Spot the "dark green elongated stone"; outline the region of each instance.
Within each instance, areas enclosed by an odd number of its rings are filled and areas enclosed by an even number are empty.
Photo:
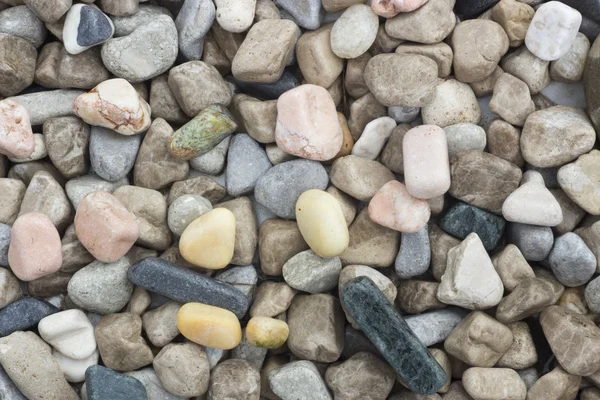
[[[369,278],[361,276],[348,283],[340,295],[340,299],[343,307],[359,326],[364,333],[380,352],[410,390],[421,395],[427,395],[435,393],[445,384],[447,377],[445,372],[435,359],[413,333],[398,312]]]
[[[169,139],[169,152],[176,158],[180,160],[189,160],[195,157],[203,154],[211,150],[223,140],[237,129],[237,125],[227,108],[219,104],[213,104],[204,109],[194,118],[175,132]]]
[[[503,217],[491,213],[463,202],[459,202],[449,209],[440,222],[440,227],[448,233],[458,238],[463,239],[472,233],[477,233],[487,251],[491,251],[498,246],[504,230],[506,223]]]

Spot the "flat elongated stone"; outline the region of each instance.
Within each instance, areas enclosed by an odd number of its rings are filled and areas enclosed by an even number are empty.
[[[217,281],[159,258],[151,257],[137,262],[129,269],[129,278],[135,285],[143,287],[150,291],[157,293],[182,303],[197,302],[227,309],[233,312],[240,319],[249,307],[248,300],[244,293],[230,285]]]
[[[108,399],[115,400],[147,400],[147,394],[143,384],[139,380],[113,371],[105,367],[95,365],[87,369],[85,375],[87,400],[104,400]]]
[[[440,227],[450,234],[458,238],[463,239],[472,233],[477,233],[487,251],[495,249],[498,245],[502,236],[505,226],[505,220],[501,217],[465,203],[459,202],[450,209],[440,221]]]
[[[347,284],[340,297],[343,307],[351,316],[398,374],[409,389],[421,395],[426,395],[434,393],[446,383],[447,376],[442,368],[409,328],[407,324],[372,281],[366,277],[359,277]]]
[[[39,321],[47,316],[58,312],[58,309],[49,303],[43,300],[31,297],[26,297],[11,303],[0,311],[0,338],[12,334],[13,332],[26,330],[38,324]]]

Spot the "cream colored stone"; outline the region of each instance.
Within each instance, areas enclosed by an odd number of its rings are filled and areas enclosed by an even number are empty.
[[[246,338],[249,344],[262,348],[275,349],[281,347],[287,340],[289,333],[289,328],[286,322],[274,318],[266,317],[253,317],[248,322],[246,329]]]
[[[572,375],[566,372],[559,366],[557,366],[550,372],[540,377],[529,390],[527,394],[527,400],[574,400],[577,396],[582,378],[579,376]]]
[[[523,369],[531,367],[538,361],[538,357],[534,342],[528,325],[524,322],[515,322],[508,325],[512,332],[513,336],[513,342],[511,346],[502,356],[498,361],[496,366],[500,367],[516,369]]]
[[[474,399],[497,400],[525,400],[527,393],[527,389],[524,383],[514,369],[504,368],[469,368],[463,375],[462,381],[465,389]]]
[[[489,104],[490,110],[495,113],[508,122],[517,126],[523,126],[528,115],[535,111],[535,106],[530,94],[528,86],[521,80],[508,73],[503,73],[496,81],[493,91],[493,96]]]
[[[565,165],[560,169],[557,176],[559,184],[563,190],[576,204],[589,213],[595,215],[600,215],[600,175],[597,168],[600,162],[600,151],[593,150],[588,153],[581,155],[575,162]]]
[[[503,27],[506,32],[510,42],[510,47],[517,47],[523,44],[528,29],[535,12],[531,6],[522,2],[514,0],[502,0],[492,8],[492,19]]]
[[[439,81],[435,91],[435,95],[433,101],[421,108],[421,114],[424,124],[439,125],[441,128],[459,123],[471,123],[478,124],[481,119],[481,109],[473,91],[469,85],[454,79],[448,79],[444,81]]]
[[[535,277],[526,279],[519,283],[510,294],[503,298],[498,307],[496,313],[496,317],[499,321],[507,324],[513,322],[518,321],[539,312],[549,305],[553,303],[554,297],[553,289],[551,284],[543,279]]]
[[[180,332],[188,339],[196,343],[212,348],[224,350],[228,350],[235,347],[240,343],[242,334],[240,324],[236,316],[231,311],[216,307],[198,303],[187,303],[180,308],[177,317],[177,326]]]
[[[453,53],[452,48],[447,44],[443,42],[426,45],[422,44],[404,43],[397,47],[395,51],[396,54],[418,54],[423,55],[432,59],[438,64],[438,77],[444,78],[450,75],[452,69]]]
[[[513,244],[508,244],[503,250],[492,257],[492,262],[502,281],[504,288],[509,292],[514,290],[516,286],[526,279],[535,277],[533,270],[524,257],[517,246]]]
[[[332,50],[330,40],[332,25],[326,25],[317,30],[305,32],[298,40],[296,47],[296,54],[298,65],[304,78],[308,83],[318,85],[326,88],[330,87],[341,73],[344,67],[344,60],[336,55]]]

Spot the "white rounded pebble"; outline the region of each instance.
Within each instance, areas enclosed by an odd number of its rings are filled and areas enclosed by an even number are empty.
[[[355,58],[363,54],[369,49],[376,39],[379,23],[378,17],[369,6],[362,4],[357,4],[348,8],[334,24],[331,33],[331,48],[336,55],[342,58],[350,59]]]
[[[58,351],[54,350],[52,354],[55,360],[58,364],[67,381],[75,383],[84,382],[85,380],[85,371],[91,366],[98,364],[99,354],[96,349],[91,355],[84,359],[79,360],[70,358],[65,356]]]
[[[256,0],[215,0],[216,8],[216,17],[217,21],[222,28],[228,32],[237,33],[244,32],[251,26],[254,19]]]
[[[389,117],[380,117],[368,123],[359,139],[355,144],[352,150],[351,154],[364,158],[375,160],[381,151],[391,135],[392,132],[396,126],[395,120]]]
[[[67,357],[80,360],[85,359],[91,355],[96,349],[96,342],[94,334],[94,328],[83,311],[76,309],[72,309],[53,314],[42,319],[38,325],[38,330],[42,338],[60,352]]]

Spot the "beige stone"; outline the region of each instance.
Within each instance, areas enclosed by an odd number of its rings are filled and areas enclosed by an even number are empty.
[[[553,297],[553,291],[551,285],[545,280],[534,277],[528,278],[520,282],[509,295],[502,299],[496,311],[496,318],[500,321],[506,324],[520,320],[539,312],[552,303]]]
[[[14,164],[8,172],[7,177],[13,179],[19,180],[28,185],[35,174],[40,171],[45,171],[51,174],[54,178],[62,187],[67,181],[51,162],[41,160],[31,162]]]
[[[600,151],[596,150],[592,151],[579,157],[575,162],[566,165],[561,168],[557,175],[559,185],[568,196],[578,205],[587,212],[593,215],[600,215],[600,178],[597,173],[596,168],[600,159]]]
[[[157,347],[163,347],[170,343],[179,333],[177,326],[177,314],[182,304],[172,301],[170,301],[157,308],[147,312],[142,315],[143,328],[148,338],[153,345]]]
[[[348,226],[353,222],[356,216],[357,212],[357,201],[334,186],[331,186],[327,188],[326,192],[330,194],[337,199],[341,206],[344,217]]]
[[[509,292],[512,292],[520,283],[529,278],[535,277],[533,270],[515,244],[508,244],[504,249],[492,257],[492,261],[503,283],[504,288]]]
[[[524,369],[533,366],[538,360],[537,352],[534,343],[529,327],[526,322],[515,322],[508,325],[512,332],[513,336],[513,342],[511,346],[502,356],[498,361],[497,366],[499,367],[515,369]]]
[[[149,292],[145,289],[141,287],[136,286],[133,291],[132,295],[128,304],[125,310],[127,312],[142,316],[151,303],[151,296]],[[131,265],[133,263],[130,261]]]
[[[515,0],[502,0],[492,8],[492,19],[499,24],[500,24],[507,34],[511,47],[517,47],[523,44],[528,29],[535,12],[533,8],[529,5]]]
[[[266,19],[280,19],[280,12],[279,10],[272,0],[257,0],[256,4],[255,15],[255,19],[257,22]]]
[[[590,41],[583,33],[578,32],[574,42],[568,52],[557,60],[552,62],[550,66],[550,74],[553,80],[568,83],[575,83],[580,81],[583,77],[584,70],[590,46]]]
[[[549,62],[540,59],[534,55],[524,46],[505,57],[501,64],[504,72],[511,74],[525,82],[528,86],[532,95],[539,93],[550,83]]]
[[[284,282],[279,282],[265,281],[259,285],[256,291],[252,305],[250,309],[250,316],[253,317],[259,316],[270,317],[274,317],[286,311],[289,307],[297,291],[293,289]]]
[[[350,106],[350,111],[348,124],[354,140],[358,140],[364,129],[368,123],[377,118],[387,115],[386,107],[379,103],[373,94],[369,92],[355,101]]]
[[[343,265],[368,265],[377,268],[383,268],[392,265],[398,252],[400,239],[400,233],[396,231],[386,228],[374,222],[369,218],[367,209],[363,209],[358,215],[352,224],[349,229],[349,244],[347,249],[340,255]]]
[[[560,189],[550,189],[550,191],[561,207],[563,218],[562,222],[554,227],[553,228],[558,235],[562,235],[568,232],[572,232],[585,216],[586,212],[568,197],[564,191]],[[594,252],[591,245],[587,246]]]
[[[497,80],[504,72],[501,67],[497,66],[491,74],[485,78],[479,81],[469,83],[470,86],[475,94],[477,98],[485,97],[491,95],[494,87]]]
[[[405,135],[412,127],[408,124],[400,124],[394,129],[381,155],[381,163],[387,167],[393,172],[401,174],[404,172],[403,153],[403,139]]]
[[[438,66],[438,77],[444,78],[450,75],[452,67],[453,55],[452,48],[447,44],[443,42],[427,45],[419,44],[414,44],[408,43],[402,44],[396,48],[395,53],[398,54],[419,54],[430,58],[436,62]]]
[[[399,45],[405,41],[403,40],[394,38],[390,36],[387,32],[385,28],[385,24],[380,24],[377,33],[375,40],[369,51],[372,55],[376,55],[384,53],[388,53],[393,52],[395,48]]]
[[[258,316],[259,317],[252,317],[248,322],[245,331],[245,337],[248,344],[259,348],[272,349],[280,348],[287,340],[289,333],[289,328],[286,322],[274,318]]]
[[[431,222],[428,226],[429,238],[430,240],[432,272],[435,279],[440,281],[446,269],[448,253],[450,249],[459,245],[462,241],[448,234],[437,225]]]
[[[446,80],[439,80],[435,90],[435,94],[432,101],[421,108],[421,115],[423,120],[423,124],[437,125],[442,128],[451,125],[462,123],[469,123],[478,124],[481,118],[481,112],[479,104],[471,87],[467,84],[454,79],[448,79]]]
[[[15,276],[9,269],[3,268],[0,271],[0,309],[17,300],[23,297],[23,294],[21,289],[19,280]]]
[[[202,347],[193,343],[188,342],[186,343],[175,343],[165,346],[156,356],[153,362],[153,366],[157,376],[165,389],[170,393],[176,396],[186,397],[185,398],[203,395],[208,389],[210,373],[208,359],[206,354]]]
[[[582,378],[579,376],[572,375],[566,372],[558,365],[556,368],[541,377],[534,384],[529,390],[527,394],[527,400],[574,400],[577,396]]]
[[[207,400],[233,399],[248,400],[259,400],[260,396],[260,372],[247,361],[240,359],[231,359],[218,364],[211,372],[208,395],[207,393]]]
[[[398,295],[395,303],[399,310],[409,314],[419,314],[428,311],[446,307],[446,305],[438,300],[436,296],[439,284],[438,282],[433,282],[414,280],[401,280],[398,286]]]
[[[66,294],[68,283],[73,275],[74,274],[62,272],[60,270],[36,279],[27,283],[27,291],[30,296],[39,297],[49,297],[57,295]]]
[[[579,314],[585,315],[589,312],[584,293],[584,287],[579,287],[577,288],[566,288],[559,300],[556,304]]]
[[[330,174],[331,182],[339,189],[357,199],[363,201],[369,201],[384,184],[395,179],[393,173],[387,168],[378,162],[352,155],[349,155],[338,159],[334,162]]]
[[[151,85],[149,102],[152,112],[152,116],[156,118],[161,118],[172,123],[183,124],[187,123],[190,119],[183,111],[168,84],[168,75],[160,75],[152,80]],[[205,52],[206,50],[206,42],[205,44]]]
[[[90,127],[77,117],[59,117],[46,120],[43,125],[44,140],[48,154],[52,162],[57,168],[63,176],[69,179],[85,174],[88,169],[89,160],[88,153],[88,149],[90,133]]]
[[[597,261],[597,268],[600,268],[600,222],[596,222],[588,226],[580,227],[575,231],[584,241],[591,251],[595,254]]]
[[[30,41],[19,37],[3,33],[0,33],[0,68],[2,72],[0,74],[0,94],[4,97],[14,96],[18,94],[33,83],[34,77],[37,54],[36,49]]]
[[[277,219],[269,219],[262,223],[259,230],[259,250],[261,270],[268,275],[277,276],[281,276],[283,265],[293,256],[309,248],[308,244],[304,240],[296,222]]]
[[[74,223],[67,228],[67,229],[61,241],[62,249],[63,262],[61,267],[61,271],[72,273],[93,262],[95,258],[91,255],[79,240],[76,233]]]
[[[369,89],[366,84],[364,78],[364,71],[368,63],[372,56],[369,52],[367,52],[358,57],[346,60],[346,70],[344,76],[344,86],[348,95],[356,99],[361,97],[369,93]]]
[[[182,181],[175,182],[171,187],[167,201],[168,205],[172,204],[174,200],[183,195],[189,194],[202,196],[209,200],[213,205],[221,201],[226,196],[226,189],[209,177],[205,176],[197,176],[199,177],[192,178]]]
[[[527,393],[527,389],[524,383],[514,369],[504,368],[469,368],[463,375],[462,381],[465,389],[474,399],[505,400],[525,400]]]
[[[253,97],[243,94],[237,94],[233,97],[232,108],[236,119],[240,124],[238,129],[248,133],[253,139],[261,143],[271,143],[275,142],[275,131],[277,116],[277,100],[262,101]]]
[[[12,225],[18,216],[21,203],[26,191],[26,186],[19,180],[7,178],[0,178],[0,192],[3,194],[0,197],[0,223]]]
[[[231,261],[232,264],[244,266],[251,264],[254,257],[258,242],[257,218],[251,200],[247,197],[241,197],[216,205],[220,207],[227,209],[232,212],[235,217],[235,221],[236,227],[234,252]]]
[[[566,288],[559,282],[551,271],[545,268],[539,267],[534,267],[534,272],[537,278],[542,279],[551,284],[552,290],[552,299],[551,304],[555,304],[559,300],[563,293]]]
[[[535,106],[529,92],[528,86],[521,80],[508,73],[503,73],[496,81],[493,91],[493,96],[489,104],[490,110],[499,115],[505,120],[513,125],[519,126],[523,126],[528,115],[535,111]]]
[[[487,142],[488,150],[491,154],[508,161],[520,167],[523,167],[525,163],[521,153],[520,140],[521,131],[507,122],[500,119],[495,119],[490,125],[487,130]]]
[[[73,217],[73,210],[64,190],[49,172],[40,171],[35,174],[28,186],[20,206],[19,216],[31,212],[38,212],[47,215],[59,231],[63,232],[72,221]]]
[[[485,314],[479,311],[476,311],[471,313],[456,326],[444,343],[444,349],[451,355],[472,366],[490,368],[494,366],[500,358],[510,347],[513,341],[513,336],[511,331],[508,327]]]
[[[344,66],[344,60],[336,55],[331,48],[330,38],[332,25],[325,25],[319,29],[312,31],[308,31],[299,37],[296,47],[296,55],[298,64],[304,78],[308,83],[318,85],[326,88],[330,87],[341,73]]]
[[[450,34],[455,27],[456,21],[456,17],[453,12],[454,3],[451,1],[429,1],[420,8],[410,13],[400,13],[392,18],[388,18],[385,23],[385,30],[391,37],[419,43],[428,44],[439,43]]]

